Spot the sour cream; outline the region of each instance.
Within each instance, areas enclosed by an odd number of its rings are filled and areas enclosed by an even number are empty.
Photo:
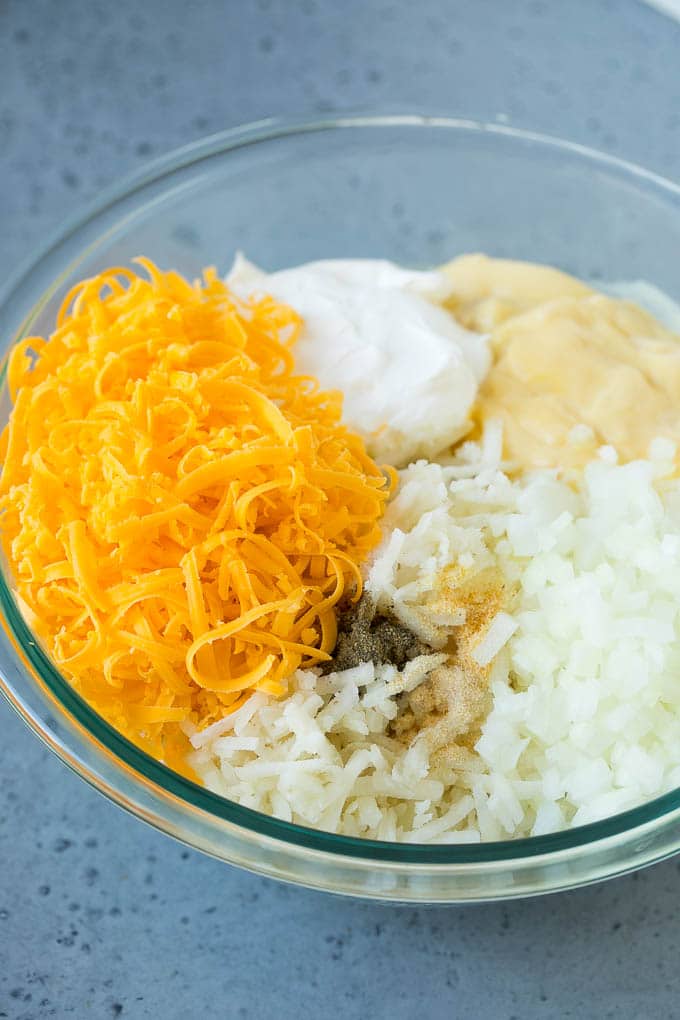
[[[266,293],[296,309],[305,323],[295,349],[297,371],[315,376],[325,389],[340,389],[344,396],[344,422],[364,438],[372,457],[399,467],[422,457],[432,459],[467,433],[471,426],[470,415],[480,383],[489,369],[490,359],[486,336],[465,330],[450,313],[437,305],[451,295],[452,284],[443,273],[411,271],[384,260],[325,260],[267,274],[239,255],[226,280],[239,296]]]

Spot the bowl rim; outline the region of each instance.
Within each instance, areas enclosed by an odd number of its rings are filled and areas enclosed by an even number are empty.
[[[0,571],[0,608],[4,617],[2,623],[21,654],[71,720],[75,720],[106,753],[164,794],[168,793],[214,821],[225,822],[276,841],[341,858],[368,858],[371,862],[421,865],[510,864],[582,850],[613,837],[629,836],[645,828],[674,820],[680,811],[680,788],[599,821],[544,835],[469,844],[432,844],[391,842],[345,836],[290,823],[232,802],[178,774],[134,745],[97,714],[58,672],[33,636],[18,607],[2,567]],[[404,112],[345,113],[317,118],[269,118],[222,130],[166,153],[121,178],[82,210],[55,229],[37,252],[23,261],[0,290],[0,314],[42,264],[87,226],[123,200],[168,175],[219,154],[297,134],[350,129],[413,128],[440,128],[464,134],[496,136],[567,154],[660,190],[666,197],[680,202],[680,185],[651,170],[580,143],[510,125],[441,114]],[[0,689],[15,710],[62,760],[111,799],[155,824],[159,821],[112,786],[99,783],[73,753],[69,745],[16,694],[0,662]],[[32,305],[4,353],[0,373],[0,387],[5,387],[8,350],[26,331],[36,313],[61,285],[58,277]]]

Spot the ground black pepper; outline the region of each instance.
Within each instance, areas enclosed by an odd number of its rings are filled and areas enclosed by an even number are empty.
[[[340,607],[337,620],[338,636],[332,660],[324,665],[324,672],[340,671],[355,667],[365,662],[390,663],[400,669],[410,660],[432,650],[393,616],[377,609],[370,595],[365,592],[356,604],[346,603]]]

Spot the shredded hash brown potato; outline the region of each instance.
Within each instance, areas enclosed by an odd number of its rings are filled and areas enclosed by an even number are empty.
[[[142,748],[182,769],[182,722],[201,728],[235,710],[254,689],[278,696],[295,670],[327,660],[336,640],[335,605],[345,592],[361,593],[360,563],[380,539],[379,523],[392,482],[366,453],[362,440],[341,425],[342,395],[319,391],[314,379],[294,375],[292,349],[302,322],[293,310],[268,298],[241,301],[209,270],[195,284],[139,258],[148,278],[126,268],[112,269],[75,287],[66,297],[51,338],[28,337],[13,350],[7,370],[14,408],[2,438],[0,492],[3,545],[24,610],[59,668],[93,707]]]

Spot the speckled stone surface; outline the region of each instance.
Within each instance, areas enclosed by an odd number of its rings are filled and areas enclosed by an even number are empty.
[[[253,877],[186,850],[108,804],[48,754],[3,704],[0,713],[0,1018],[246,1018],[429,1018],[670,1018],[680,1016],[679,927],[680,863],[675,861],[593,888],[534,901],[463,908],[413,910],[338,900]],[[150,157],[222,127],[274,114],[328,111],[344,107],[419,106],[489,119],[502,115],[514,123],[586,142],[680,178],[680,26],[631,0],[421,0],[417,4],[381,0],[229,0],[225,2],[5,0],[0,5],[0,275],[5,275],[66,216],[105,185]]]

